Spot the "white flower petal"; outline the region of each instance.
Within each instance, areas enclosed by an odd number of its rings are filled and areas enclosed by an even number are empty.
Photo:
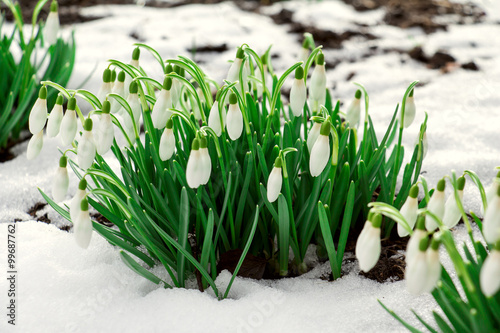
[[[82,135],[79,141],[77,149],[77,155],[78,163],[79,167],[85,170],[89,168],[92,164],[94,160],[96,152],[96,148],[93,136],[91,131],[84,130]]]
[[[320,102],[324,100],[326,91],[326,80],[325,65],[316,65],[313,72],[311,77],[309,90],[309,94],[312,100]]]
[[[496,195],[491,201],[488,206],[485,215],[483,222],[483,228],[482,232],[486,241],[491,244],[495,244],[496,242],[500,241],[500,196]]]
[[[89,215],[89,211],[88,210],[84,211],[80,211],[78,215],[76,224],[74,226],[74,233],[76,242],[80,247],[84,249],[88,248],[92,235],[93,230],[92,227],[92,223]]]
[[[305,84],[303,79],[295,79],[292,85],[290,93],[290,106],[294,115],[294,116],[298,117],[302,116],[307,94]]]
[[[320,175],[324,169],[330,157],[330,150],[329,137],[320,134],[314,145],[310,157],[310,172],[313,177],[316,177]]]
[[[52,196],[55,202],[60,202],[64,200],[66,196],[68,190],[69,184],[69,178],[68,174],[67,169],[66,167],[58,167],[52,186]]]
[[[67,110],[63,117],[61,124],[60,132],[61,136],[61,139],[63,146],[67,146],[71,144],[75,138],[77,130],[77,125],[76,112],[73,110]]]
[[[41,131],[34,135],[33,135],[28,144],[27,149],[27,160],[31,160],[37,157],[39,154],[43,146],[43,130],[41,130]]]
[[[426,285],[428,284],[427,278],[429,269],[428,266],[428,262],[426,252],[417,250],[418,252],[412,260],[408,262],[408,260],[405,272],[405,277],[407,289],[411,294],[415,295],[419,295],[425,292]]]
[[[46,99],[42,99],[38,98],[35,103],[30,113],[29,118],[29,129],[32,134],[35,134],[41,131],[44,127],[47,120],[48,113],[47,112],[47,106]]]
[[[351,128],[356,128],[359,126],[361,109],[360,106],[360,99],[356,98],[354,98],[349,107],[346,113],[346,120],[348,121]]]
[[[484,262],[480,272],[480,283],[481,289],[484,295],[488,297],[492,296],[496,294],[500,288],[500,251],[496,250],[492,250]]]
[[[204,185],[207,184],[210,178],[212,166],[208,148],[200,148],[200,176],[201,174],[200,181],[200,185]]]
[[[186,168],[186,178],[188,185],[192,188],[198,188],[201,183],[201,179],[200,172],[201,174],[200,165],[201,167],[200,158],[200,150],[191,150],[190,156],[189,156]]]
[[[219,105],[217,100],[213,104],[209,114],[208,122],[208,126],[213,129],[215,133],[219,136],[222,134],[222,129],[225,125],[226,114],[223,108],[221,113],[219,113]],[[222,115],[222,121],[223,123],[221,124],[220,116],[218,115]]]
[[[273,167],[273,169],[269,176],[267,186],[267,197],[269,202],[273,202],[277,200],[278,197],[281,192],[282,184],[282,169],[277,167]]]
[[[58,135],[60,130],[61,124],[63,117],[63,109],[62,105],[56,103],[50,114],[48,118],[47,129],[46,133],[49,138],[50,138],[54,137]]]
[[[445,209],[444,204],[445,206],[445,195],[444,191],[435,190],[427,206],[428,210],[435,215],[442,221],[444,215]],[[426,216],[425,221],[426,229],[429,231],[433,231],[438,228],[438,224],[431,216]]]
[[[406,100],[405,108],[404,123],[404,127],[406,128],[410,126],[414,120],[416,113],[416,109],[413,96],[409,96]]]
[[[410,239],[407,245],[406,257],[406,261],[407,265],[407,267],[410,263],[418,253],[419,252],[419,248],[420,242],[423,238],[427,236],[427,235],[426,231],[418,229],[416,229],[410,238]]]
[[[440,278],[442,269],[439,259],[439,252],[430,248],[426,251],[427,269],[426,282],[423,288],[422,292],[430,292],[433,290]]]
[[[445,210],[443,218],[443,223],[450,228],[455,227],[460,220],[461,216],[461,214],[459,208],[458,208],[454,193],[452,192],[448,198],[445,204]],[[463,197],[463,191],[458,191],[458,193],[461,200]]]
[[[360,235],[357,241],[355,251],[355,255],[359,262],[360,269],[367,272],[373,268],[376,264],[380,256],[381,251],[380,228],[374,228],[371,222],[367,221],[365,224],[364,229]]]
[[[172,129],[166,128],[165,128],[160,139],[159,148],[159,152],[160,158],[164,161],[169,160],[173,154],[175,150],[175,137]]]
[[[227,131],[229,136],[231,140],[237,140],[241,136],[243,129],[243,119],[241,111],[238,104],[230,104],[227,116]]]
[[[50,11],[47,17],[47,20],[43,31],[44,37],[45,42],[49,45],[55,44],[57,40],[57,38],[60,28],[60,24],[58,14],[58,12],[56,12]]]
[[[229,69],[227,76],[227,81],[228,81],[232,83],[238,81],[239,81],[239,73],[242,61],[243,60],[239,58],[235,58]]]
[[[110,148],[113,143],[114,135],[114,128],[110,114],[102,114],[97,128],[98,136],[98,140],[96,146],[97,151],[101,156],[108,152]]]
[[[418,203],[418,199],[408,196],[406,201],[401,208],[400,211],[401,214],[409,225],[410,229],[414,228],[417,218]],[[399,237],[406,237],[409,233],[402,225],[398,223],[397,229]]]
[[[314,122],[312,127],[309,133],[308,132],[307,144],[309,152],[311,152],[314,145],[317,139],[320,134],[321,127],[321,123]]]

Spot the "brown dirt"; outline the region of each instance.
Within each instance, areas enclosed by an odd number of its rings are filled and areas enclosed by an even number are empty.
[[[5,148],[0,148],[0,163],[2,163],[13,159],[17,156],[11,152],[11,148],[18,144],[28,140],[31,136],[21,134],[21,137],[16,139],[10,139],[7,143],[7,144]]]

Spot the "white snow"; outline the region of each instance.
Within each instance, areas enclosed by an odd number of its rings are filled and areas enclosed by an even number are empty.
[[[17,330],[7,324],[3,313],[0,322],[0,332],[199,332],[404,332],[404,328],[384,311],[375,300],[379,299],[409,322],[420,327],[409,309],[414,308],[424,319],[432,320],[431,310],[438,308],[430,295],[413,297],[405,289],[404,281],[380,284],[360,276],[356,263],[346,265],[347,274],[335,282],[322,281],[319,277],[330,272],[328,263],[319,265],[305,276],[275,281],[259,281],[237,278],[227,300],[217,301],[210,290],[202,293],[194,289],[163,289],[135,274],[122,263],[118,251],[95,233],[87,251],[77,248],[71,233],[61,231],[55,227],[68,223],[48,207],[37,214],[48,214],[54,225],[36,222],[25,212],[37,202],[42,201],[37,186],[49,194],[53,174],[57,168],[59,139],[46,139],[41,155],[33,162],[26,159],[26,142],[18,145],[12,150],[18,157],[0,165],[0,267],[5,267],[7,223],[20,219],[26,222],[16,224],[18,263]],[[357,13],[340,2],[284,2],[265,9],[266,13],[275,13],[284,7],[296,12],[294,19],[338,32],[356,28],[355,23],[368,24],[368,31],[379,39],[371,41],[356,39],[346,42],[341,50],[325,50],[326,61],[341,59],[339,66],[327,72],[329,87],[336,86],[331,95],[347,103],[357,88],[345,79],[352,71],[356,74],[352,80],[364,84],[370,95],[370,113],[379,135],[383,135],[386,126],[409,83],[416,79],[426,84],[416,89],[417,119],[404,135],[404,144],[413,145],[425,110],[429,113],[428,129],[429,149],[423,169],[431,187],[452,169],[461,172],[466,169],[475,170],[487,186],[495,173],[494,167],[500,164],[500,115],[498,111],[500,82],[499,35],[500,6],[496,1],[478,1],[488,13],[484,23],[473,25],[451,25],[447,31],[426,35],[418,29],[401,30],[381,23],[383,11]],[[129,36],[133,32],[159,51],[165,60],[179,55],[191,56],[189,47],[227,44],[229,50],[221,54],[196,54],[195,59],[203,60],[202,69],[220,83],[239,45],[245,42],[261,54],[273,43],[272,53],[280,56],[272,62],[278,74],[297,61],[300,48],[296,36],[287,33],[288,25],[276,26],[269,17],[242,11],[229,2],[213,5],[193,5],[164,9],[135,6],[100,6],[83,9],[83,14],[107,16],[103,19],[75,25],[77,45],[77,62],[69,88],[76,88],[93,68],[98,68],[84,88],[93,91],[99,90],[102,72],[109,58],[129,62],[135,40]],[[438,50],[446,50],[461,63],[473,61],[481,68],[476,72],[459,69],[445,75],[395,52],[363,58],[369,47],[375,45],[381,49],[394,47],[407,50],[419,44],[429,56]],[[469,180],[464,197],[466,208],[479,212],[480,201],[476,187]],[[158,64],[143,50],[140,65],[157,79],[162,74]],[[225,290],[231,275],[223,271],[216,281],[221,290]],[[466,229],[461,225],[454,232],[458,242],[467,241]],[[0,278],[0,293],[3,299],[7,292],[7,279]],[[69,193],[74,193],[77,186],[76,177],[72,174]],[[158,268],[153,272],[168,281],[165,272]],[[442,250],[444,266],[452,267]]]

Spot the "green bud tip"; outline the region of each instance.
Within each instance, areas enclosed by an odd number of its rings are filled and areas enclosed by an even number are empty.
[[[163,89],[166,90],[170,90],[172,86],[172,79],[169,77],[165,77],[163,84]]]
[[[409,97],[413,97],[414,93],[414,89],[412,89],[409,94]]]
[[[64,97],[60,94],[59,93],[56,99],[56,104],[61,105],[62,105],[64,101]]]
[[[427,250],[429,241],[427,237],[425,237],[421,240],[420,241],[419,245],[419,249],[421,252],[425,252]]]
[[[200,141],[196,138],[195,138],[192,143],[192,150],[198,150],[200,145],[199,142]]]
[[[44,86],[43,85],[40,89],[38,97],[40,99],[47,99],[47,88]]]
[[[458,185],[458,190],[463,191],[463,190],[465,186],[466,181],[465,177],[461,176],[462,177],[459,177],[457,181]]]
[[[92,119],[88,118],[86,120],[85,118],[84,126],[84,130],[87,131],[91,131],[93,126],[93,124]]]
[[[267,54],[263,54],[261,57],[261,61],[263,65],[267,65],[267,61],[268,59]]]
[[[106,114],[109,114],[110,112],[110,102],[107,100],[105,100],[102,105],[102,112]]]
[[[382,215],[377,213],[375,213],[372,217],[370,221],[371,221],[373,227],[376,228],[380,228],[382,223]]]
[[[412,186],[410,190],[409,196],[412,198],[416,198],[418,197],[419,189],[418,185],[416,184]]]
[[[174,71],[172,66],[171,64],[167,64],[166,68],[165,69],[165,73],[168,74],[173,72]]]
[[[425,216],[423,215],[419,215],[417,219],[416,225],[416,229],[419,230],[426,230],[425,225]]]
[[[181,71],[180,67],[176,65],[173,66],[173,71],[179,75],[180,75]]]
[[[325,64],[324,55],[323,53],[319,53],[316,58],[316,65],[323,65]]]
[[[59,162],[59,166],[62,168],[66,168],[67,164],[67,157],[64,155],[63,154],[60,158]]]
[[[437,190],[441,192],[443,192],[445,189],[445,182],[444,178],[440,180],[439,181],[437,185]]]
[[[69,110],[75,110],[76,108],[76,98],[74,97],[70,97],[68,101],[67,108]]]
[[[244,52],[243,47],[239,47],[236,54],[236,58],[241,59],[245,58],[244,57]]]
[[[355,97],[356,99],[360,99],[362,94],[361,90],[358,89],[355,93]]]
[[[111,80],[113,83],[116,79],[117,74],[115,69],[114,68],[111,72]]]
[[[125,73],[124,71],[120,71],[120,73],[118,75],[118,81],[120,82],[124,82],[125,80]]]
[[[85,197],[81,202],[81,203],[80,207],[81,211],[88,211],[88,201]]]
[[[140,51],[139,47],[136,47],[133,51],[132,56],[132,60],[139,60],[140,55]]]
[[[371,221],[375,213],[373,212],[374,211],[370,209],[368,213],[367,220],[370,221]]]
[[[231,93],[229,97],[229,103],[232,104],[237,104],[237,97],[235,93]]]
[[[302,80],[304,76],[304,70],[301,65],[300,67],[299,65],[295,71],[295,79]]]
[[[167,121],[166,126],[167,129],[172,129],[173,127],[173,122],[172,117]]]
[[[80,190],[85,190],[87,187],[87,182],[85,178],[82,178],[79,183],[78,188]]]
[[[433,237],[431,243],[431,249],[435,251],[438,250],[438,249],[440,245],[440,241],[435,237]]]
[[[324,121],[321,126],[320,133],[320,134],[324,136],[328,136],[330,133],[331,125],[329,121]]]
[[[50,12],[57,12],[58,10],[58,5],[57,1],[53,0],[50,6]]]
[[[274,165],[274,167],[279,168],[283,167],[282,166],[282,161],[281,157],[278,156],[275,160]]]
[[[305,38],[302,44],[302,48],[307,49],[308,51],[309,47],[309,42],[307,38]]]
[[[199,140],[199,144],[200,148],[207,148],[208,144],[208,141],[206,137],[205,136],[201,136]]]
[[[132,94],[137,94],[138,92],[138,86],[137,82],[133,81],[132,81],[129,87],[129,93]]]
[[[112,77],[111,70],[108,68],[106,68],[103,73],[103,81],[104,83],[108,83],[111,82],[111,75]]]

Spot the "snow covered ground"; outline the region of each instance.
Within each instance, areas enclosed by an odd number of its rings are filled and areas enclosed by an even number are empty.
[[[13,148],[16,158],[0,165],[0,267],[5,267],[7,223],[19,219],[26,222],[17,224],[18,267],[17,326],[7,325],[4,313],[0,322],[0,332],[244,332],[398,332],[404,329],[377,304],[378,298],[412,323],[417,324],[409,310],[414,307],[425,319],[431,319],[431,312],[436,306],[430,295],[414,297],[404,290],[404,281],[380,284],[359,276],[357,265],[351,265],[349,274],[334,283],[317,278],[329,270],[328,264],[320,265],[303,277],[274,281],[259,281],[237,278],[227,300],[217,301],[209,291],[201,293],[196,290],[162,289],[132,272],[121,261],[117,251],[95,233],[88,251],[77,248],[71,234],[55,228],[65,222],[48,206],[37,215],[47,214],[54,225],[34,222],[27,212],[36,202],[43,201],[36,187],[50,191],[52,176],[58,164],[57,139],[46,139],[41,155],[33,162],[26,159],[26,142]],[[415,91],[418,114],[415,122],[405,133],[405,143],[413,144],[425,111],[429,114],[428,130],[429,150],[423,168],[431,186],[452,169],[461,172],[466,169],[475,170],[487,185],[495,173],[494,167],[500,164],[500,96],[497,92],[500,88],[500,37],[500,6],[496,1],[477,1],[489,13],[483,23],[474,25],[450,25],[447,31],[427,35],[417,28],[404,30],[381,23],[382,12],[378,10],[360,14],[342,3],[334,1],[310,2],[287,2],[264,9],[269,14],[278,12],[284,7],[296,12],[294,20],[339,32],[356,28],[356,23],[367,24],[369,32],[379,38],[374,40],[353,39],[344,43],[342,49],[325,51],[326,59],[343,60],[327,74],[333,97],[346,101],[351,99],[356,87],[345,77],[354,72],[354,81],[364,84],[370,95],[370,113],[379,133],[383,133],[394,110],[409,83],[416,79],[426,84]],[[84,9],[84,14],[106,16],[102,19],[76,25],[77,61],[70,87],[76,87],[95,66],[97,70],[84,88],[97,92],[107,59],[129,60],[135,39],[129,36],[133,33],[158,50],[166,60],[180,54],[190,56],[189,48],[227,43],[228,51],[221,53],[195,54],[206,73],[220,82],[228,68],[227,61],[233,58],[237,46],[245,42],[261,54],[273,43],[274,67],[278,74],[297,61],[300,48],[296,35],[287,33],[287,25],[277,25],[267,16],[242,11],[229,2],[215,5],[193,5],[166,9],[132,6],[99,6]],[[428,55],[444,49],[462,63],[473,61],[480,67],[480,71],[468,71],[458,68],[446,74],[430,69],[404,55],[392,52],[363,57],[369,47],[410,49],[419,44]],[[476,188],[469,183],[465,192],[466,207],[477,212],[480,204]],[[147,72],[160,76],[159,68],[144,51],[140,62]],[[7,279],[0,278],[0,299],[7,299]],[[230,274],[222,273],[216,281],[222,290],[228,283]],[[460,227],[455,233],[458,239],[466,240],[464,229]],[[76,191],[76,178],[71,178],[69,193]]]

